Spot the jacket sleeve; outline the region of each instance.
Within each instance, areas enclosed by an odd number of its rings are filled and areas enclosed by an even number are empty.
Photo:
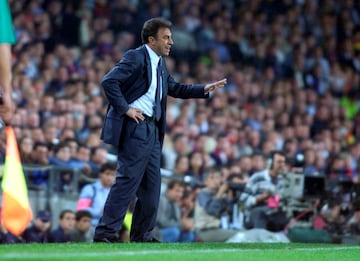
[[[117,112],[121,114],[125,114],[129,108],[128,104],[123,94],[122,89],[128,79],[132,78],[131,76],[136,72],[138,63],[136,59],[136,55],[134,51],[130,50],[124,54],[123,58],[103,77],[101,84],[104,90],[104,92],[110,104]]]
[[[243,192],[240,196],[240,202],[242,202],[243,203],[245,208],[251,208],[259,204],[258,202],[257,204],[257,197],[261,195],[263,192],[268,191],[273,191],[274,186],[269,179],[267,174],[263,171],[262,172],[254,173],[250,178],[247,183]],[[262,204],[264,203],[259,203]]]
[[[168,95],[169,95],[175,98],[189,99],[190,98],[208,98],[210,94],[205,94],[204,87],[205,89],[205,84],[184,84],[176,82],[170,74],[168,72],[166,67],[165,69],[165,75],[167,80],[168,90]]]

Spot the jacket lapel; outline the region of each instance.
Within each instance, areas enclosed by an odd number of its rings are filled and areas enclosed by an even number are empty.
[[[152,74],[151,63],[150,57],[146,49],[145,45],[143,45],[143,50],[145,54],[145,61],[147,73],[148,84],[147,89],[150,86],[152,78]]]

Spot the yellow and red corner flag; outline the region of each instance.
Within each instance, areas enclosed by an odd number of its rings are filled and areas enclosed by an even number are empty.
[[[18,236],[26,229],[32,218],[32,213],[29,201],[27,187],[22,166],[20,159],[18,147],[13,128],[10,126],[6,126],[6,153],[2,183],[2,202],[1,221],[4,227],[10,232]]]

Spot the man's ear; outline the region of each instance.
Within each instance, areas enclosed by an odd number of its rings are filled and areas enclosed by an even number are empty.
[[[148,39],[149,43],[152,43],[156,40],[154,36],[149,36]]]

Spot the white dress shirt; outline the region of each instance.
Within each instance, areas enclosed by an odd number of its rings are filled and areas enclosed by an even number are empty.
[[[155,100],[156,91],[157,83],[157,68],[159,61],[161,57],[156,54],[148,45],[145,45],[146,48],[150,57],[152,74],[150,86],[147,92],[129,105],[132,108],[134,108],[142,110],[146,115],[151,117],[153,115],[154,111],[153,111]]]

